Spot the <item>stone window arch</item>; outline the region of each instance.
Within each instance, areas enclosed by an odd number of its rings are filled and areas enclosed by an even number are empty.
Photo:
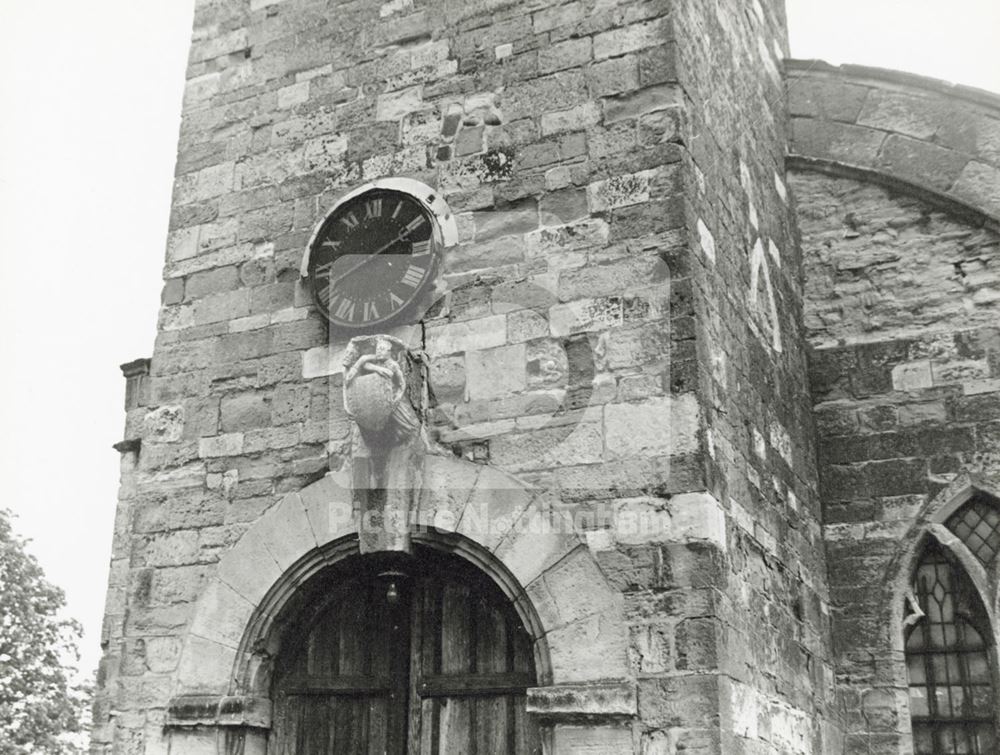
[[[949,755],[953,754],[985,755],[996,751],[996,656],[988,614],[975,587],[959,561],[935,538],[927,537],[914,570],[909,602],[912,613],[906,618],[905,645],[910,712],[915,755]]]

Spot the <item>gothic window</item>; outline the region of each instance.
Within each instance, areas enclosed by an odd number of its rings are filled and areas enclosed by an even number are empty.
[[[926,548],[914,576],[913,591],[922,614],[909,627],[906,639],[906,658],[908,671],[910,706],[916,755],[991,755],[997,752],[993,659],[988,618],[971,582],[962,570],[938,545],[931,543]]]
[[[321,580],[321,588],[302,598],[303,606],[275,666],[273,750],[277,755],[436,755],[541,755],[538,726],[526,713],[526,689],[536,683],[530,639],[512,605],[491,580],[456,557],[422,551],[420,558],[406,563],[371,557],[358,558]]]
[[[1000,509],[990,503],[984,496],[980,495],[970,501],[949,518],[946,523],[947,528],[957,535],[975,556],[985,565],[990,564],[1000,550]]]

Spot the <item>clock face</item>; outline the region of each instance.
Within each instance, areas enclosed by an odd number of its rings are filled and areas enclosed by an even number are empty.
[[[308,272],[314,300],[331,324],[346,329],[366,329],[394,321],[413,306],[436,273],[437,244],[433,217],[418,200],[404,192],[376,189],[353,198],[336,209],[324,222],[314,239],[309,255]]]

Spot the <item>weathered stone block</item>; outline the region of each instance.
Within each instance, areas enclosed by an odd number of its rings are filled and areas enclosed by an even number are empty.
[[[609,613],[592,615],[560,628],[552,630],[547,634],[552,665],[553,681],[557,684],[565,684],[626,677],[628,673],[627,646],[627,630],[619,615]]]
[[[487,399],[499,397],[523,391],[526,387],[526,355],[524,343],[491,349],[466,352],[466,395],[471,399]]]
[[[884,132],[869,128],[803,118],[791,118],[792,141],[790,150],[794,153],[822,157],[847,164],[866,167],[874,166],[879,158],[880,150],[888,135]]]
[[[962,170],[952,189],[952,193],[976,207],[985,211],[994,216],[1000,216],[1000,169],[991,165],[973,160],[967,163]],[[954,158],[948,162],[952,165],[957,164],[961,160]]]
[[[934,385],[930,360],[919,360],[921,361],[903,363],[896,366],[892,369],[892,386],[894,390],[911,392],[930,388]]]
[[[226,433],[232,433],[249,430],[266,426],[271,418],[270,395],[261,393],[245,393],[223,398],[221,402],[221,429]]]
[[[460,352],[486,349],[503,345],[506,340],[506,318],[502,314],[470,321],[456,322],[427,328],[427,350],[432,356],[445,355]]]
[[[208,458],[228,456],[237,456],[243,452],[244,433],[237,432],[206,438],[200,439],[198,449],[199,457]]]
[[[234,291],[207,296],[194,302],[193,307],[193,324],[202,325],[231,320],[250,315],[250,291],[246,289],[239,289]]]
[[[227,689],[237,652],[232,648],[195,635],[189,635],[184,648],[177,673],[176,693],[210,693],[223,694]],[[203,750],[207,754],[215,751],[215,734],[211,738],[212,748]],[[197,749],[185,750],[185,752],[198,753],[203,751]]]
[[[670,28],[668,19],[658,19],[645,23],[632,25],[594,35],[593,50],[595,60],[599,60],[660,45],[672,39],[672,32]]]
[[[858,124],[907,135],[919,140],[929,140],[935,135],[942,124],[946,122],[950,115],[949,109],[934,100],[896,92],[872,91],[868,98],[857,119]]]
[[[600,212],[615,208],[644,203],[650,199],[650,181],[656,170],[647,170],[635,174],[619,176],[592,183],[587,187],[590,209],[592,213]]]
[[[596,125],[600,119],[600,110],[594,102],[587,102],[569,109],[560,111],[544,113],[541,118],[541,132],[543,136],[549,136],[566,132],[576,131]]]
[[[230,587],[219,581],[214,581],[208,584],[198,601],[190,627],[191,635],[210,640],[234,649],[238,647],[253,611],[254,606]]]
[[[282,570],[286,570],[297,560],[317,547],[317,541],[300,496],[294,493],[286,496],[275,506],[270,509],[255,525],[255,529],[259,534],[264,545],[276,561]]]
[[[596,64],[589,69],[591,91],[594,97],[604,97],[630,91],[639,88],[639,75],[638,62],[635,56],[630,55],[622,57],[614,58]]]
[[[281,574],[281,569],[257,533],[251,528],[240,539],[222,558],[219,565],[218,578],[253,605],[257,605]]]
[[[151,637],[146,639],[145,664],[152,673],[168,673],[176,670],[181,654],[181,640],[177,637]]]
[[[497,548],[496,554],[521,585],[527,585],[579,545],[579,540],[574,530],[572,519],[559,511],[547,511],[536,503],[521,515],[517,526]]]
[[[630,118],[636,118],[648,113],[678,106],[682,103],[682,98],[679,88],[671,85],[655,85],[633,92],[627,93],[604,100],[604,124],[608,125],[614,122]]]
[[[878,165],[892,175],[926,186],[945,191],[954,184],[970,160],[967,155],[926,142],[891,133],[886,139],[878,157]]]
[[[588,99],[586,78],[582,70],[558,73],[524,82],[518,82],[506,90],[500,104],[507,120],[512,121],[526,117],[534,117],[539,113],[568,109],[584,102]]]
[[[591,37],[583,37],[576,39],[570,39],[548,46],[543,47],[539,52],[538,59],[538,67],[539,73],[545,74],[569,68],[576,68],[590,61],[592,56]]]
[[[598,717],[625,717],[635,715],[637,711],[636,685],[628,682],[615,682],[580,685],[567,685],[531,688],[528,692],[528,711],[545,717],[579,716]]]
[[[692,393],[675,397],[660,397],[636,404],[609,404],[604,409],[607,459],[617,459],[632,456],[665,455],[677,455],[692,452],[699,448],[700,422],[700,412],[697,399]]]
[[[181,439],[185,422],[185,415],[183,406],[165,406],[147,413],[143,418],[143,436],[151,441],[167,443],[174,442]]]
[[[631,730],[626,727],[618,727],[576,726],[560,725],[553,728],[554,747],[556,752],[564,752],[576,755],[634,755]]]
[[[871,90],[862,86],[841,81],[810,79],[804,82],[794,75],[788,78],[787,89],[790,115],[816,117],[851,123],[855,122],[868,94]]]

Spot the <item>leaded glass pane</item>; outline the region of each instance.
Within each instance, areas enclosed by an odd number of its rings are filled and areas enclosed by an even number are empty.
[[[948,519],[946,526],[959,537],[962,541],[983,564],[990,564],[1000,550],[1000,510],[996,504],[982,495],[970,501]]]
[[[907,665],[910,689],[910,704],[916,755],[995,755],[994,694],[986,636],[975,625],[985,626],[985,613],[969,581],[937,545],[929,545],[916,571],[913,588],[923,615],[910,629],[906,641]],[[972,530],[982,526],[984,516],[972,522],[964,509],[953,531],[968,527],[970,540],[976,537]]]

